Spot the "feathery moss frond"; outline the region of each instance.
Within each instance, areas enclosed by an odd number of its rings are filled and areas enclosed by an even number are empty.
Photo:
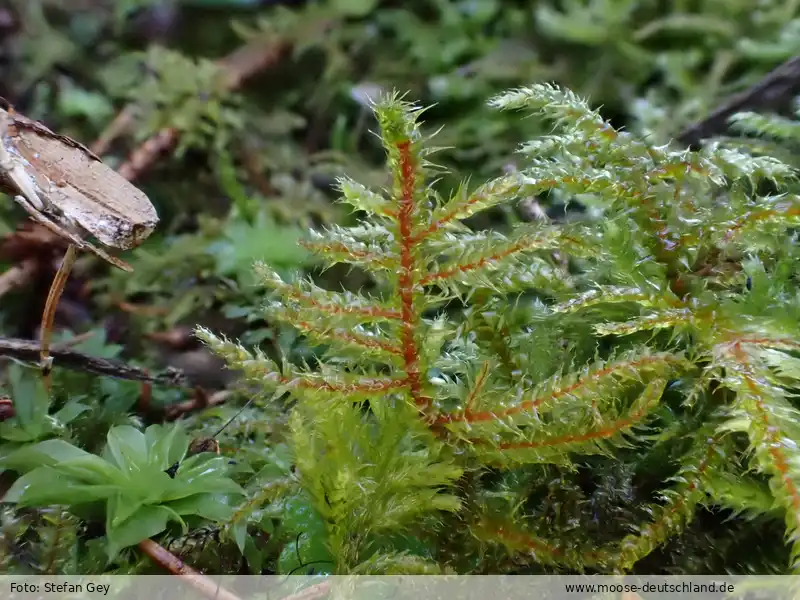
[[[800,569],[799,413],[794,404],[800,381],[800,296],[797,291],[797,197],[758,195],[770,184],[782,190],[794,177],[793,169],[779,160],[709,143],[701,151],[649,146],[637,136],[617,130],[583,99],[554,85],[537,84],[498,95],[489,104],[498,109],[524,110],[555,125],[548,135],[521,145],[517,170],[476,186],[466,183],[444,200],[436,190],[437,167],[427,161],[431,150],[419,119],[423,110],[392,93],[374,104],[391,185],[379,192],[340,178],[341,200],[368,215],[362,224],[312,232],[306,244],[326,266],[341,263],[359,267],[374,279],[376,295],[326,291],[309,280],[285,281],[265,264],[257,272],[273,293],[264,310],[268,320],[296,328],[315,349],[318,365],[279,364],[201,329],[197,334],[252,384],[290,397],[290,438],[301,495],[321,520],[319,538],[334,558],[337,572],[432,572],[446,569],[450,535],[443,535],[444,523],[459,523],[458,542],[476,571],[498,564],[577,571],[630,572],[673,540],[693,537],[697,507],[727,508],[744,519],[785,517],[790,568]],[[486,209],[554,191],[590,208],[578,222],[524,225],[506,232],[475,230],[464,221]],[[748,471],[755,468],[771,483],[761,488]],[[410,537],[419,541],[414,552],[407,551]],[[647,480],[644,492],[632,482]]]

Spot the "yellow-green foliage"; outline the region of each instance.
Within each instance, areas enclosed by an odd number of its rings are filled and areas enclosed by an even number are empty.
[[[372,294],[327,291],[309,280],[286,281],[263,263],[257,272],[275,294],[266,307],[267,319],[293,326],[324,350],[319,365],[281,363],[199,328],[197,335],[253,384],[288,401],[290,450],[296,469],[287,493],[308,501],[309,526],[296,529],[326,549],[334,572],[416,571],[425,560],[429,570],[539,572],[543,570],[620,572],[647,569],[647,558],[672,543],[693,544],[694,570],[712,572],[719,567],[713,554],[702,556],[696,512],[724,507],[742,515],[730,527],[734,531],[749,519],[785,519],[785,541],[778,530],[756,569],[800,570],[800,433],[794,395],[800,378],[800,297],[797,290],[797,251],[792,228],[800,224],[799,198],[778,192],[794,171],[779,160],[713,144],[698,152],[651,146],[636,136],[614,128],[577,95],[554,86],[538,84],[501,94],[489,102],[496,109],[528,111],[552,124],[552,133],[522,145],[519,170],[471,188],[466,184],[446,199],[436,193],[433,148],[420,128],[421,109],[392,94],[374,106],[392,178],[388,188],[371,190],[343,178],[341,199],[366,216],[358,227],[317,230],[304,245],[326,263],[348,263],[370,273],[376,285]],[[556,190],[579,199],[589,209],[581,222],[523,224],[509,233],[470,230],[462,221],[484,209]]]

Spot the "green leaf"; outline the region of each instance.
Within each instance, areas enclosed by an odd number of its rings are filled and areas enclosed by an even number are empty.
[[[208,453],[202,453],[188,458],[181,463],[176,479],[187,483],[206,478],[214,478],[221,477],[226,475],[229,467],[227,458],[223,456],[215,456]]]
[[[138,430],[130,426],[119,426],[111,428],[107,435],[107,443],[105,451],[107,460],[114,463],[123,473],[130,474],[141,472],[148,462],[148,448],[145,436]]]
[[[254,224],[257,215],[258,207],[258,202],[247,194],[237,177],[236,168],[229,152],[223,151],[218,154],[217,169],[217,174],[218,180],[222,189],[234,203],[244,221],[249,225]]]
[[[91,120],[97,127],[106,122],[114,115],[114,107],[105,95],[88,91],[74,86],[66,86],[59,96],[59,111],[68,117],[84,117]]]
[[[379,0],[330,0],[331,7],[340,15],[348,17],[364,17],[373,11],[377,6]]]
[[[106,520],[109,527],[117,527],[123,523],[138,511],[145,503],[132,497],[117,493],[108,499]]]
[[[90,330],[92,335],[79,343],[73,346],[74,349],[96,357],[112,359],[118,357],[123,349],[122,345],[106,344],[106,332],[103,327]],[[57,336],[53,341],[62,341],[66,342],[72,340],[75,336],[73,335]]]
[[[16,414],[14,419],[4,427],[3,437],[15,441],[32,441],[53,430],[54,423],[49,415],[50,401],[49,396],[43,385],[41,380],[31,369],[25,368],[16,363],[11,363],[8,368],[8,376],[10,391],[10,395],[13,400]],[[22,434],[13,430],[14,425],[20,429]]]
[[[27,445],[12,453],[0,461],[0,467],[24,472],[40,466],[53,465],[62,461],[67,461],[83,459],[88,460],[99,460],[97,457],[63,440],[46,440],[32,445]]]
[[[196,494],[192,496],[167,503],[165,505],[180,515],[196,515],[208,520],[216,522],[221,522],[229,520],[233,514],[233,509],[226,501],[225,496],[221,495],[208,493],[209,494]]]
[[[65,425],[70,423],[79,416],[90,409],[90,407],[78,401],[69,400],[54,416],[60,423]]]
[[[324,520],[305,494],[301,494],[286,499],[283,504],[284,517],[283,524],[288,530],[294,533],[303,532],[325,532],[325,526]]]
[[[334,566],[335,562],[325,543],[325,536],[321,534],[305,534],[293,539],[282,548],[278,562],[278,572],[284,574],[292,573],[298,575],[330,573]],[[309,565],[304,567],[301,565]]]
[[[218,474],[210,472],[189,479],[176,477],[170,490],[165,492],[162,497],[162,501],[171,501],[176,500],[200,493],[227,494],[244,495],[244,490],[235,482],[222,474]]]
[[[257,574],[261,574],[263,567],[263,563],[264,557],[262,552],[260,551],[252,537],[247,537],[245,541],[245,546],[242,552],[247,562],[250,573]]]
[[[165,469],[184,458],[189,446],[189,438],[180,424],[172,424],[167,426],[155,425],[148,427],[145,433],[146,442],[149,449],[149,463],[159,468]]]
[[[63,474],[51,467],[39,467],[17,479],[4,497],[4,501],[17,503],[29,506],[46,506],[56,504],[75,505],[105,499],[117,491],[116,487],[108,485],[89,485],[83,484]]]
[[[255,481],[267,481],[282,478],[291,474],[292,460],[291,449],[285,444],[281,444],[269,449],[264,453],[266,463],[253,478]]]
[[[225,240],[212,244],[207,251],[216,257],[219,273],[226,275],[233,275],[250,272],[255,261],[263,261],[274,266],[292,267],[304,264],[308,259],[309,253],[297,243],[303,238],[303,231],[296,227],[276,224],[265,210],[258,214],[253,226],[243,221],[234,221],[229,224],[225,233]]]
[[[113,465],[99,457],[94,455],[87,456],[58,463],[53,467],[66,475],[73,477],[83,482],[93,484],[110,484],[118,486],[125,486],[128,482],[128,478]]]
[[[247,530],[248,524],[246,519],[240,519],[231,527],[230,532],[240,552],[244,553],[247,537]]]
[[[133,546],[144,540],[163,532],[170,520],[176,520],[183,524],[182,520],[171,510],[163,506],[144,506],[139,509],[125,522],[117,526],[110,526],[108,519],[106,531],[108,560],[113,560],[118,555],[119,551],[127,547]]]
[[[161,469],[148,468],[128,477],[126,485],[122,489],[123,493],[131,498],[146,504],[157,504],[169,500],[171,495],[179,485]]]
[[[20,428],[15,419],[11,419],[0,424],[0,438],[10,442],[25,443],[34,442],[44,437],[52,432],[49,428],[45,427],[40,430],[31,427],[27,430]]]

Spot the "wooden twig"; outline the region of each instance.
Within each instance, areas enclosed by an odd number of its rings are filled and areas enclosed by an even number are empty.
[[[128,313],[152,318],[165,316],[165,315],[169,314],[169,309],[164,307],[141,305],[139,305],[120,300],[116,300],[114,303],[116,307],[124,312]]]
[[[219,585],[210,578],[197,571],[185,563],[173,554],[151,539],[146,539],[139,543],[138,548],[155,562],[163,567],[171,573],[185,580],[193,587],[208,598],[216,600],[240,600],[237,596]]]
[[[0,275],[0,297],[13,290],[27,285],[34,277],[38,269],[37,261],[32,259],[28,259],[17,265],[11,267]]]
[[[324,581],[322,582],[311,586],[284,598],[281,600],[315,600],[328,594],[331,586],[331,581]]]
[[[225,73],[225,89],[234,90],[240,88],[245,81],[266,68],[277,64],[289,49],[290,45],[286,40],[273,40],[269,41],[257,40],[241,47],[218,62],[219,66]]]
[[[739,112],[750,110],[776,109],[796,95],[800,93],[800,55],[790,59],[769,73],[752,87],[730,98],[703,120],[686,128],[676,137],[676,141],[684,145],[696,147],[702,140],[724,133],[728,128],[728,121],[730,117]]]
[[[140,391],[136,406],[139,413],[145,415],[151,413],[152,393],[152,383],[148,382],[142,382],[140,385]]]
[[[197,590],[207,597],[216,600],[240,600],[237,596],[219,585],[212,579],[200,573],[185,563],[166,549],[151,539],[146,539],[139,543],[138,548],[155,562],[173,574],[184,579]],[[330,593],[331,581],[324,581],[285,597],[281,600],[316,600]]]
[[[104,130],[95,142],[90,146],[90,150],[97,155],[101,155],[106,153],[115,139],[125,134],[130,128],[135,120],[136,106],[132,104],[127,106],[121,111],[117,115],[109,125]]]
[[[40,365],[45,386],[49,392],[51,385],[51,378],[52,360],[50,356],[50,342],[52,335],[57,305],[64,290],[68,277],[77,258],[77,249],[74,245],[70,245],[54,278],[49,291],[44,308],[40,331]]]
[[[127,161],[118,167],[118,173],[127,180],[133,181],[147,169],[160,155],[169,151],[177,142],[179,135],[179,131],[175,128],[165,128],[146,140],[131,153]]]
[[[175,371],[154,375],[149,375],[145,369],[135,367],[119,361],[96,357],[70,349],[63,344],[55,346],[50,349],[50,355],[57,360],[59,365],[69,369],[97,374],[125,380],[147,382],[173,387],[185,387],[182,373]],[[0,356],[4,356],[27,362],[38,362],[40,346],[37,342],[27,340],[8,338],[0,338]]]
[[[217,63],[224,74],[223,88],[231,91],[239,88],[246,80],[265,68],[278,62],[289,46],[285,41],[270,42],[256,41],[242,47]],[[175,128],[164,128],[144,142],[131,153],[127,161],[118,168],[118,174],[132,182],[151,165],[159,155],[170,150],[177,142],[180,131]],[[131,126],[135,120],[136,108],[134,104],[123,109],[96,141],[92,150],[99,154],[107,150],[113,140]]]
[[[245,80],[261,70],[277,62],[285,48],[283,43],[257,41],[241,47],[218,62],[219,67],[225,72],[225,89],[236,90]],[[123,109],[105,129],[91,147],[92,152],[99,155],[104,154],[116,138],[124,134],[131,128],[135,121],[137,109],[136,104],[130,104]],[[163,140],[153,147],[163,145],[174,133],[164,133]]]
[[[222,404],[228,400],[234,393],[227,390],[221,390],[214,393],[209,396],[202,388],[196,388],[194,397],[192,399],[167,406],[165,409],[164,419],[168,421],[173,421],[189,413],[201,410]]]

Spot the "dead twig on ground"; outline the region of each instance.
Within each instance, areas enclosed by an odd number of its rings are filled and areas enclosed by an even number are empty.
[[[90,151],[98,155],[106,154],[114,140],[128,132],[134,123],[137,108],[133,103],[121,110],[90,147]]]
[[[0,275],[0,297],[13,290],[25,286],[33,280],[38,270],[38,265],[36,260],[29,259],[21,263],[10,268]]]
[[[126,364],[120,361],[96,357],[70,349],[63,344],[50,348],[50,355],[58,361],[59,365],[73,370],[86,372],[125,380],[146,382],[171,387],[186,387],[181,373],[172,369],[160,374],[151,375],[144,369]],[[38,363],[40,344],[34,341],[9,338],[0,338],[0,355],[26,362]]]
[[[325,596],[330,592],[331,582],[329,581],[325,581],[311,586],[294,594],[283,598],[282,600],[315,600]]]
[[[684,145],[695,147],[703,140],[727,132],[729,118],[739,112],[751,110],[774,110],[787,102],[800,93],[800,55],[788,60],[768,74],[753,86],[727,100],[704,119],[686,128],[676,137],[676,141]]]
[[[185,563],[173,554],[151,539],[146,539],[139,543],[138,548],[155,562],[173,574],[180,577],[205,596],[215,600],[240,600],[237,596],[219,585],[210,578],[197,571]]]
[[[38,224],[27,222],[20,227],[13,233],[6,236],[0,243],[0,257],[16,264],[0,275],[0,297],[15,289],[21,288],[32,284],[40,275],[48,270],[53,259],[68,246],[63,239]]]
[[[284,41],[256,41],[242,47],[218,62],[219,67],[225,74],[224,87],[229,90],[238,89],[244,81],[264,69],[277,63],[290,46]],[[118,173],[127,180],[133,181],[153,163],[157,157],[171,149],[177,142],[180,132],[175,128],[164,128],[144,142],[131,153],[127,161],[118,168]],[[102,134],[91,148],[97,154],[105,153],[114,139],[129,129],[135,120],[136,106],[132,104],[123,109]]]
[[[192,399],[165,407],[164,419],[168,421],[173,421],[189,413],[201,410],[222,404],[228,400],[234,393],[232,391],[224,390],[218,391],[210,395],[198,386]]]

